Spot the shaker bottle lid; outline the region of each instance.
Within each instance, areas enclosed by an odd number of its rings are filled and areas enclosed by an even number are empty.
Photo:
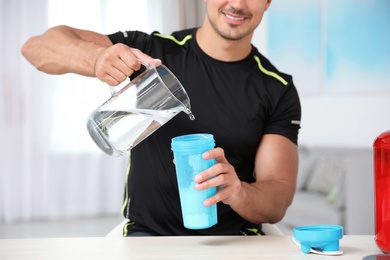
[[[343,227],[336,225],[313,225],[311,226],[303,226],[294,228],[294,239],[300,243],[301,248],[304,253],[308,253],[312,249],[326,253],[327,252],[332,252],[338,254],[342,253],[342,251],[339,251],[339,247],[338,242],[343,236]],[[329,245],[331,249],[329,251]]]

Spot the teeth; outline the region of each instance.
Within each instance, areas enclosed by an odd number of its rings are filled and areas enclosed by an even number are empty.
[[[244,20],[244,18],[231,16],[231,15],[226,14],[226,17],[232,20],[240,21]]]

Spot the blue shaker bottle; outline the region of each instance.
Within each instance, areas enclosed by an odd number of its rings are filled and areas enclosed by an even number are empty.
[[[215,144],[214,138],[212,134],[189,134],[172,138],[171,143],[171,148],[174,154],[176,173],[179,191],[183,222],[185,227],[189,229],[203,229],[211,227],[217,223],[217,208],[215,204],[211,206],[207,207],[203,205],[204,201],[208,198],[216,194],[216,189],[215,187],[204,190],[196,190],[195,187],[196,183],[194,179],[197,174],[209,168],[215,164],[215,160],[206,160],[201,157],[203,153],[214,148]]]

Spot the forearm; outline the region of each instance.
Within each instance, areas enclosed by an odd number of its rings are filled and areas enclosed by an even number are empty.
[[[245,182],[241,182],[241,191],[232,198],[230,198],[230,207],[246,220],[252,223],[275,223],[279,221],[283,218],[288,207],[292,201],[294,193],[294,189],[291,188],[289,184],[281,180],[270,180],[250,184]]]
[[[106,45],[81,39],[79,35],[66,26],[59,26],[47,30],[44,34],[30,38],[22,47],[22,53],[29,62],[35,66],[39,70],[51,74],[75,73],[86,76],[95,76],[95,63],[98,56],[104,49]]]
[[[255,164],[256,181],[252,183],[239,182],[242,185],[237,185],[233,197],[225,200],[237,213],[245,219],[253,223],[275,223],[279,221],[283,218],[288,207],[292,202],[296,187],[296,179],[298,168],[298,157],[297,146],[287,139],[278,135],[265,135],[262,140],[261,144],[256,155],[256,166]]]

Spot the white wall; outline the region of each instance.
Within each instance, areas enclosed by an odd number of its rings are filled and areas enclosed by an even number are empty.
[[[299,144],[309,146],[347,147],[356,148],[371,148],[374,140],[379,134],[390,129],[390,92],[384,93],[347,95],[343,94],[338,95],[332,94],[325,94],[321,92],[309,95],[300,93],[300,97],[302,106],[302,116],[301,129],[299,135]],[[266,14],[260,26],[256,31],[253,38],[253,43],[266,57],[268,48],[266,39],[267,31],[267,16]],[[304,82],[307,76],[294,68],[283,69],[284,72],[292,75],[299,91],[299,84]]]
[[[361,148],[371,148],[374,140],[380,133],[390,129],[390,93],[381,95],[353,96],[329,96],[301,97],[302,109],[302,126],[299,138],[300,145],[321,146],[341,146]]]

